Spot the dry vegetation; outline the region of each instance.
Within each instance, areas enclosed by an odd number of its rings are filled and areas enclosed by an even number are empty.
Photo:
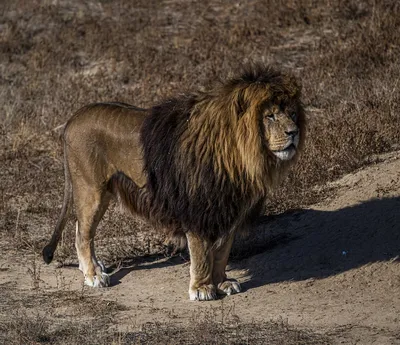
[[[2,255],[13,255],[17,252],[24,252],[20,260],[32,260],[33,254],[49,235],[57,218],[63,190],[62,154],[56,127],[66,121],[73,111],[90,102],[117,100],[147,107],[165,97],[187,89],[192,89],[227,75],[245,60],[263,60],[292,72],[301,79],[308,118],[308,135],[307,148],[301,162],[289,177],[289,182],[268,205],[268,213],[279,213],[309,204],[326,195],[325,183],[373,161],[376,154],[399,148],[400,140],[400,68],[400,3],[396,0],[352,0],[228,1],[140,0],[94,1],[64,0],[2,0],[0,4],[0,85],[1,114],[0,119],[0,246]],[[216,336],[202,340],[192,327],[177,329],[170,326],[150,326],[138,333],[105,334],[100,323],[88,327],[83,324],[60,323],[58,327],[50,323],[51,317],[33,314],[34,306],[16,314],[8,322],[0,312],[0,328],[9,343],[79,343],[90,338],[96,343],[161,343],[176,339],[170,343],[262,343],[273,333],[271,344],[308,344],[327,343],[315,336],[274,324],[239,324],[232,328],[229,322],[216,333],[211,331],[217,321],[200,326]],[[146,225],[138,220],[121,217],[112,217],[109,212],[99,229],[98,246],[109,263],[117,260],[164,252],[161,242],[148,235]],[[75,262],[71,224],[57,254],[63,262]],[[41,276],[33,264],[30,272],[34,282]],[[4,305],[21,306],[11,298],[4,297]]]
[[[74,305],[82,316],[93,316],[84,320],[77,318],[59,319],[66,316],[53,311],[44,315],[34,310],[50,296],[17,296],[25,300],[35,297],[35,302],[29,307],[33,308],[27,311],[19,309],[4,321],[0,322],[0,342],[11,345],[24,344],[60,344],[79,345],[83,343],[101,345],[111,344],[116,345],[141,344],[167,344],[176,345],[191,344],[195,345],[212,344],[249,344],[292,345],[304,344],[311,345],[327,345],[331,342],[326,336],[318,335],[309,331],[299,330],[289,326],[286,321],[244,323],[223,314],[228,314],[224,307],[216,308],[200,315],[190,315],[185,325],[180,325],[173,321],[175,316],[171,314],[171,321],[165,323],[153,322],[136,327],[133,322],[131,327],[137,330],[126,332],[116,331],[112,326],[112,319],[116,312],[124,307],[117,305],[109,305],[101,310],[92,310],[93,315],[85,315],[86,307],[92,303],[89,297],[69,291],[50,295],[53,301],[52,310],[59,305]],[[102,315],[96,318],[92,317],[98,312]]]

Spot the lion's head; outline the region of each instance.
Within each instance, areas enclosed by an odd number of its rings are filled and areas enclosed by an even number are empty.
[[[249,65],[245,70],[240,77],[232,80],[227,84],[236,99],[237,108],[242,111],[236,111],[245,123],[246,131],[253,125],[250,122],[257,118],[259,130],[262,135],[258,138],[261,145],[265,144],[267,153],[271,153],[281,161],[288,161],[292,159],[301,148],[300,144],[304,138],[304,113],[302,105],[300,101],[300,87],[292,76],[277,71],[269,67],[259,65]],[[247,133],[249,137],[258,135],[254,133]]]
[[[283,177],[284,173],[301,150],[304,139],[305,126],[304,113],[300,97],[300,87],[293,76],[278,71],[270,67],[259,64],[249,64],[238,77],[230,79],[209,91],[195,95],[194,104],[191,110],[181,148],[185,150],[179,158],[180,163],[185,162],[186,147],[193,148],[193,154],[196,158],[196,162],[210,160],[215,172],[224,177],[227,173],[233,183],[242,185],[248,181],[253,187],[257,187],[265,191],[271,188]]]
[[[263,123],[265,130],[266,139],[269,150],[280,160],[285,161],[292,159],[295,155],[299,147],[300,139],[300,128],[298,122],[299,110],[296,104],[289,104],[281,103],[277,102],[271,102],[264,107],[266,108],[262,110]]]

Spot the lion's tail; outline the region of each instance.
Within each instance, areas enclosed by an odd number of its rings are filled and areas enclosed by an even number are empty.
[[[72,185],[71,180],[70,173],[67,161],[67,154],[65,140],[64,143],[64,171],[65,177],[64,196],[62,209],[54,231],[51,239],[48,245],[45,246],[42,252],[44,261],[48,264],[51,263],[55,251],[62,234],[64,228],[72,207]]]

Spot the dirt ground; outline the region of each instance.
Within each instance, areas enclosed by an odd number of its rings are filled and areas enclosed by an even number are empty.
[[[112,323],[122,332],[133,323],[138,326],[151,322],[165,322],[173,318],[177,323],[186,321],[195,315],[214,310],[231,314],[230,318],[237,318],[244,322],[254,322],[268,320],[282,320],[295,327],[309,330],[326,335],[336,344],[400,344],[400,266],[399,259],[400,237],[400,151],[378,157],[375,164],[346,176],[330,185],[331,197],[307,209],[294,211],[260,223],[254,231],[265,238],[286,238],[271,249],[243,260],[231,262],[229,275],[242,283],[245,292],[213,302],[189,302],[187,294],[189,275],[189,263],[182,258],[150,260],[118,271],[112,277],[112,287],[98,290],[83,288],[81,272],[75,267],[57,268],[55,264],[48,266],[39,261],[34,266],[39,275],[40,295],[64,291],[66,295],[83,292],[95,300],[79,307],[93,309],[95,305],[102,304],[104,309],[119,305],[112,317]],[[27,257],[18,258],[0,256],[0,281],[5,290],[12,290],[14,296],[32,293],[32,285],[35,281],[31,262],[27,263]],[[77,304],[60,303],[55,309],[64,316],[74,315]]]

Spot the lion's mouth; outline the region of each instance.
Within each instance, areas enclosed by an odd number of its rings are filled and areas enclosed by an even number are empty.
[[[296,151],[296,145],[293,143],[292,143],[285,148],[281,150],[276,150],[272,151],[279,159],[284,160],[290,160],[295,155]]]
[[[281,150],[282,151],[290,151],[292,149],[296,149],[296,147],[294,143],[290,143],[292,144],[287,145],[285,149]]]

